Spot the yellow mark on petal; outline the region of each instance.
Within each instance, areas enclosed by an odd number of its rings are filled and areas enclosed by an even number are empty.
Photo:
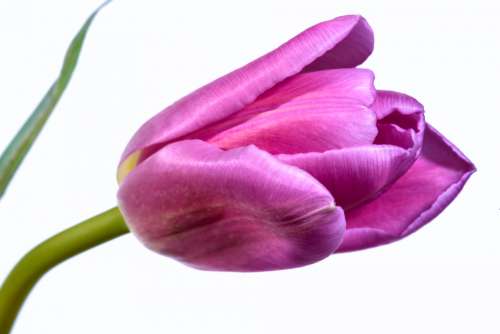
[[[118,184],[121,184],[122,182],[125,178],[137,165],[141,154],[141,150],[137,150],[126,158],[119,166],[118,168],[117,175]]]

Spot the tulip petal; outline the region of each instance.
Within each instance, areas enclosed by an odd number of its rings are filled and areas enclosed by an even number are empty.
[[[376,94],[377,98],[371,107],[377,114],[377,118],[381,120],[391,115],[396,111],[402,115],[409,115],[423,112],[424,108],[422,104],[412,97],[402,93],[385,90],[377,90]],[[399,122],[403,128],[408,128],[412,127],[415,128],[419,125],[411,120],[406,120],[399,116]],[[398,115],[393,115],[394,119],[398,118]]]
[[[313,72],[300,73],[284,80],[260,96],[245,108],[251,110],[262,108],[269,110],[289,101],[297,99],[303,99],[308,98],[312,99],[321,98],[326,96],[333,97],[351,99],[355,100],[366,106],[370,106],[374,103],[377,93],[374,87],[374,75],[372,71],[368,69],[350,68],[332,69]]]
[[[223,121],[194,133],[188,137],[206,140],[224,149],[253,144],[262,149],[274,154],[284,153],[321,152],[335,148],[341,148],[371,144],[377,135],[376,116],[367,106],[373,103],[376,94],[373,85],[373,74],[370,70],[350,69],[341,69],[299,74],[285,80],[243,109]]]
[[[260,95],[286,78],[300,72],[308,65],[307,71],[319,67],[323,69],[358,65],[368,57],[373,48],[373,33],[364,19],[359,16],[345,16],[313,26],[275,50],[241,68],[222,77],[185,97],[155,116],[142,126],[132,139],[123,153],[121,161],[125,160],[129,155],[137,151],[157,147],[225,118],[238,111],[253,101]]]
[[[376,112],[379,119],[377,123],[378,134],[375,140],[375,144],[331,150],[322,153],[314,152],[291,155],[281,154],[276,157],[281,161],[296,166],[308,172],[325,186],[334,196],[338,204],[347,210],[375,197],[382,191],[389,186],[399,177],[404,174],[416,159],[421,149],[425,123],[423,116],[423,107],[414,99],[401,93],[381,91],[377,91],[377,97],[371,108]]]
[[[348,100],[352,103],[364,106],[370,106],[375,101],[376,93],[373,83],[375,77],[370,70],[362,69],[335,69],[315,72],[298,74],[284,80],[260,96],[254,101],[241,110],[222,120],[192,133],[181,139],[200,139],[206,141],[224,131],[242,124],[263,113],[275,110],[285,105],[310,103],[314,102],[319,104],[328,105],[328,99],[337,101]]]
[[[428,125],[425,132],[423,147],[421,155],[409,170],[386,191],[372,201],[346,212],[347,222],[347,230],[340,251],[352,251],[385,244],[400,239],[417,230],[438,215],[458,194],[471,174],[475,171],[475,167],[457,148],[434,129]]]
[[[308,172],[326,187],[335,197],[337,203],[346,209],[353,207],[374,196],[386,186],[403,173],[410,157],[407,151],[399,147],[388,145],[372,145],[338,150],[332,150],[321,153],[316,152],[301,154],[283,154],[275,156],[281,161],[300,168]]]
[[[273,154],[278,154],[282,153],[291,154],[306,152],[323,152],[331,149],[358,146],[372,143],[377,134],[376,119],[374,113],[369,109],[361,105],[347,101],[329,99],[321,101],[314,100],[294,102],[283,105],[275,110],[261,114],[242,124],[218,134],[208,141],[220,147],[226,149],[254,144],[261,149]]]
[[[205,270],[255,271],[290,268],[317,262],[332,253],[340,244],[345,226],[343,210],[335,205],[332,196],[323,186],[308,174],[297,168],[283,164],[267,153],[253,146],[223,151],[213,145],[197,140],[186,140],[167,145],[136,167],[123,182],[118,193],[119,204],[128,225],[146,246],[159,253],[173,257],[189,265]]]
[[[375,140],[375,144],[388,144],[414,150],[413,154],[417,155],[422,146],[425,126],[424,111],[424,107],[415,99],[405,94],[397,92],[378,90],[376,98],[371,108],[377,114],[378,124],[378,135]]]

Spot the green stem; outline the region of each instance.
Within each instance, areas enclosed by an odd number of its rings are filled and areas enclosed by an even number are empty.
[[[118,208],[113,208],[107,211],[80,223],[54,236],[35,247],[20,260],[7,277],[0,289],[0,334],[8,334],[23,303],[31,290],[41,277],[47,272],[58,264],[84,251],[129,232],[129,231]]]

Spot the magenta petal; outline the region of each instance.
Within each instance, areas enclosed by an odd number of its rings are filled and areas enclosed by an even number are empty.
[[[355,66],[365,60],[373,49],[373,34],[365,20],[359,16],[345,16],[313,26],[275,50],[243,67],[199,89],[170,106],[143,125],[129,143],[122,156],[122,162],[132,153],[157,145],[166,143],[213,123],[221,120],[241,109],[253,101],[261,94],[289,76],[299,73],[308,65],[312,68],[335,68],[349,66]]]
[[[405,172],[409,161],[411,157],[407,151],[399,147],[388,145],[371,145],[338,150],[333,150],[321,153],[311,153],[287,155],[283,154],[275,156],[281,161],[300,168],[308,172],[324,185],[335,197],[337,203],[346,209],[350,208],[374,196],[386,186],[392,182],[400,175]]]
[[[330,100],[337,102],[341,100],[347,100],[351,103],[368,107],[374,102],[377,94],[373,84],[374,76],[370,70],[362,69],[333,69],[308,73],[300,73],[284,80],[261,95],[254,101],[244,108],[221,121],[210,125],[190,134],[182,139],[198,139],[207,140],[226,130],[244,123],[262,113],[276,110],[285,105],[295,104],[299,105],[315,103],[327,105]]]
[[[379,132],[374,144],[388,144],[414,150],[417,155],[422,144],[425,126],[424,113],[424,108],[417,100],[405,94],[391,91],[379,91],[371,108],[376,114],[378,119],[378,128]]]
[[[376,119],[374,113],[369,109],[357,103],[341,100],[330,99],[322,100],[296,101],[282,105],[275,110],[263,113],[240,125],[227,130],[218,134],[208,141],[220,147],[226,149],[254,144],[261,149],[273,154],[285,153],[290,154],[306,152],[322,152],[336,148],[340,148],[364,145],[372,143],[377,134]]]
[[[267,153],[252,146],[224,151],[210,144],[197,140],[185,140],[168,145],[137,166],[125,179],[118,192],[119,205],[130,228],[150,249],[201,269],[236,271],[255,271],[291,268],[317,262],[332,253],[340,244],[345,227],[345,222],[342,209],[335,206],[333,198],[323,186],[308,174],[297,168],[283,164]]]
[[[398,180],[386,191],[373,201],[346,212],[347,220],[347,230],[340,251],[352,251],[380,245],[400,239],[415,231],[436,217],[458,194],[471,174],[475,171],[475,167],[457,148],[434,129],[427,124],[421,155],[405,175]]]
[[[370,55],[373,50],[374,40],[373,32],[367,21],[362,18],[361,17],[348,35],[333,48],[328,51],[305,68],[304,71],[316,71],[331,68],[349,68],[354,67],[364,62],[365,59]],[[340,19],[350,20],[357,16],[347,16],[338,18],[335,20],[342,20]],[[322,24],[329,24],[330,21]]]
[[[392,113],[396,112],[403,115],[408,115],[423,112],[424,108],[422,104],[412,97],[408,95],[401,93],[393,91],[381,90],[377,90],[376,94],[377,98],[374,103],[371,107],[376,113],[378,119],[382,119],[388,116]],[[404,128],[411,126],[409,123],[405,123],[409,125],[403,125]]]
[[[262,149],[274,154],[284,153],[321,152],[336,148],[341,148],[371,144],[377,135],[376,114],[366,106],[371,105],[375,97],[375,91],[373,87],[373,74],[369,70],[349,69],[337,69],[295,75],[279,84],[242,110],[222,122],[193,134],[195,138],[204,139],[226,149],[253,144]]]
[[[269,110],[284,103],[298,99],[314,99],[326,97],[332,97],[357,100],[362,105],[369,106],[374,103],[377,93],[374,87],[374,75],[372,71],[367,69],[351,68],[334,69],[312,72],[300,73],[286,79],[267,91],[245,108],[252,110],[262,108]]]

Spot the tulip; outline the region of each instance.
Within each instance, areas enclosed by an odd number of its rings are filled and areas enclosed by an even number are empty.
[[[393,242],[414,232],[438,215],[456,196],[475,169],[472,163],[450,142],[424,120],[424,108],[416,99],[402,93],[376,90],[373,85],[374,75],[370,70],[357,68],[373,51],[373,33],[365,19],[359,16],[343,16],[311,27],[275,50],[195,91],[159,113],[141,127],[125,149],[118,170],[119,187],[118,196],[119,207],[128,226],[148,248],[200,269],[232,271],[259,271],[298,267],[318,261],[335,252],[353,251]]]

